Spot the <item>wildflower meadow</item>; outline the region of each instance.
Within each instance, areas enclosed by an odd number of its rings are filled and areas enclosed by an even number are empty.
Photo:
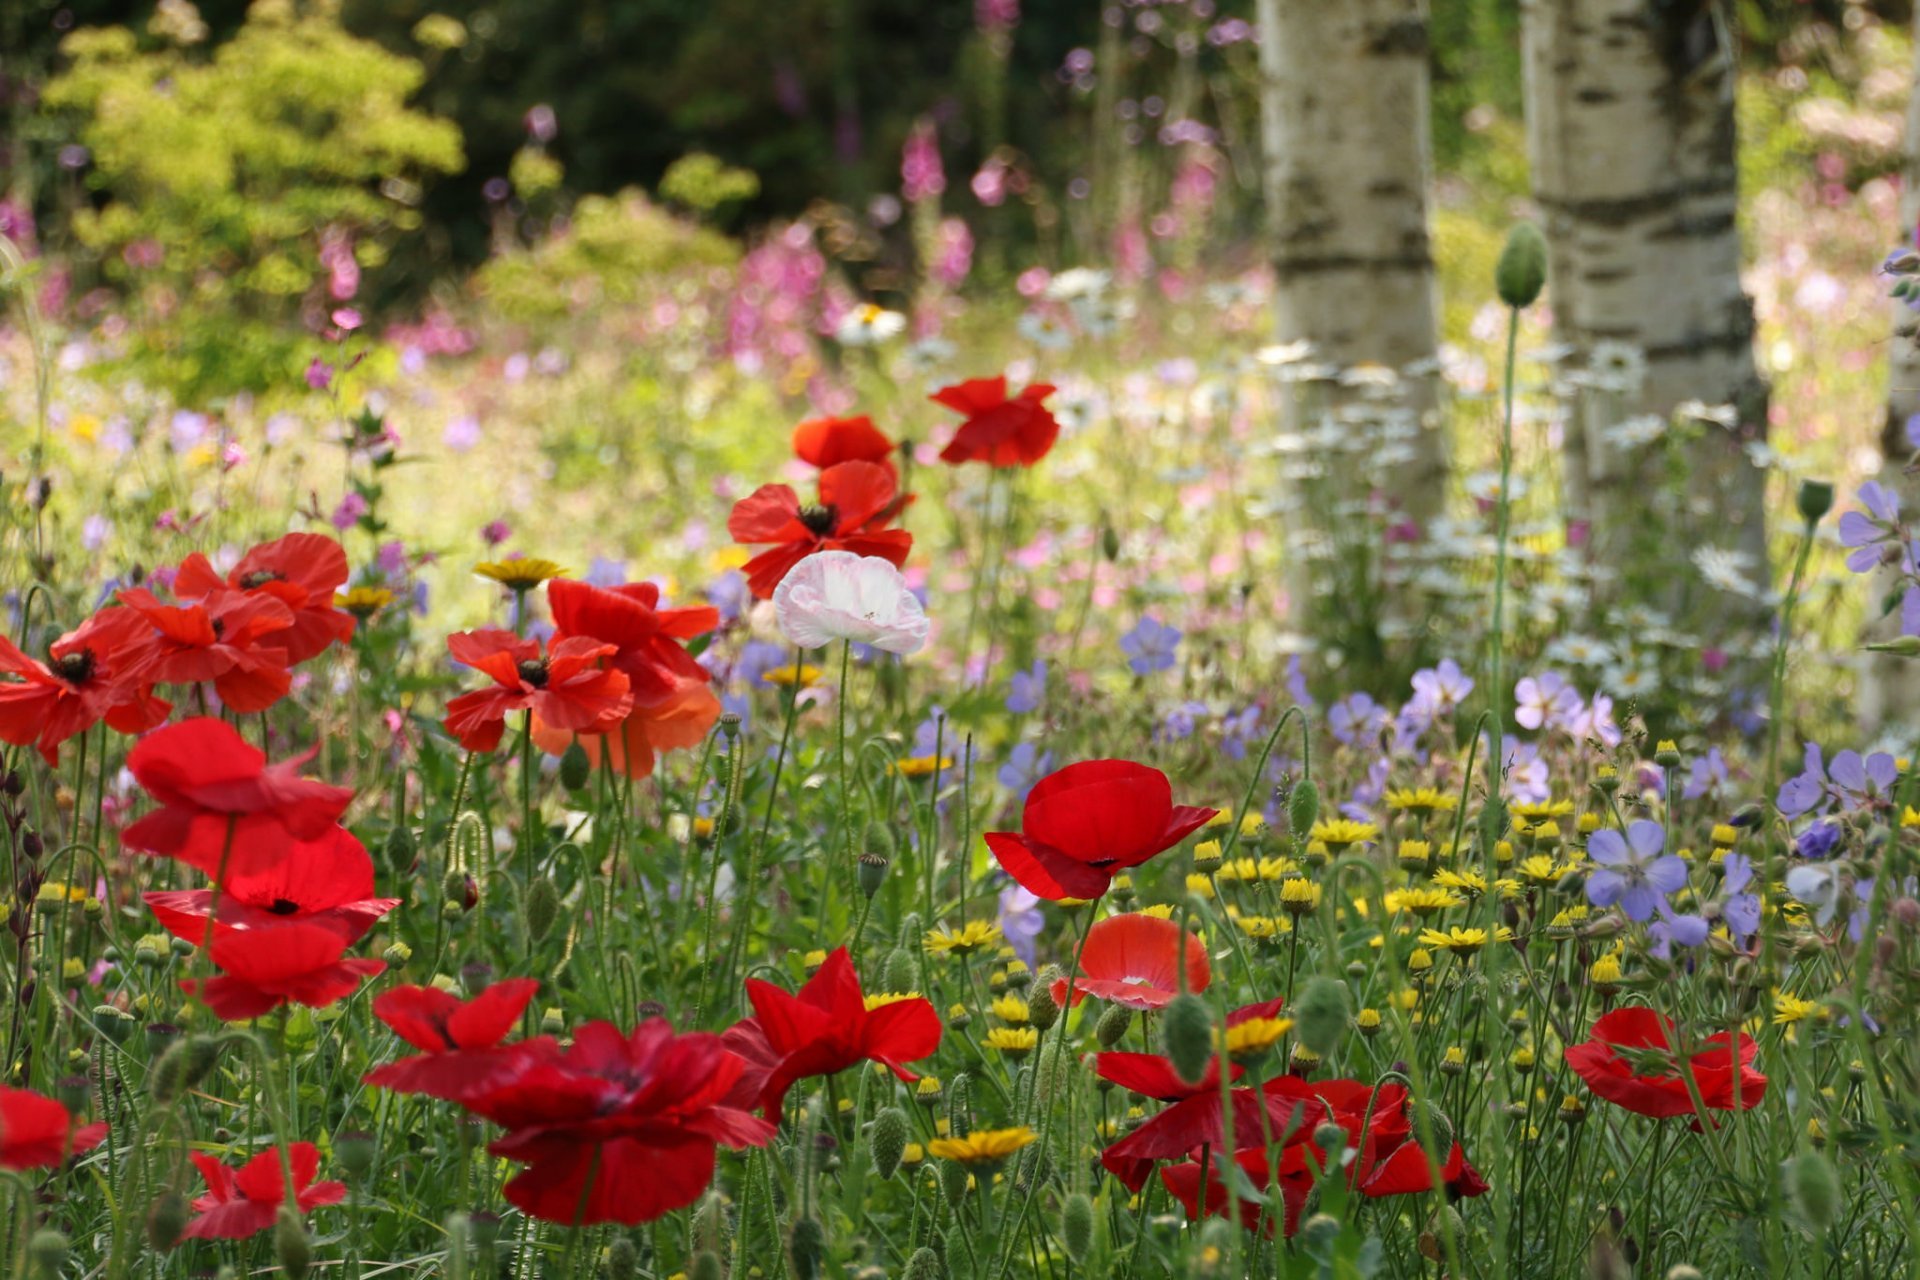
[[[1078,1276],[1667,1279],[1920,1275],[1920,906],[1920,144],[1909,6],[1608,0],[1147,0],[758,6],[445,4],[30,4],[8,17],[0,160],[0,1258],[22,1279],[1005,1280]]]

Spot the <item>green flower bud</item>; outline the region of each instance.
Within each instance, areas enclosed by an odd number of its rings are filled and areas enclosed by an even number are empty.
[[[1050,982],[1041,982],[1033,985],[1027,998],[1029,1023],[1042,1033],[1048,1030],[1058,1021],[1061,1010],[1052,998]]]
[[[709,1191],[696,1205],[691,1221],[692,1237],[696,1248],[718,1253],[726,1249],[729,1238],[729,1226],[725,1199],[718,1191]]]
[[[1288,797],[1287,812],[1289,828],[1297,838],[1304,840],[1318,818],[1320,806],[1320,796],[1317,786],[1311,778],[1301,778],[1293,787]]]
[[[157,1253],[171,1250],[178,1242],[190,1216],[190,1207],[185,1197],[177,1191],[168,1190],[156,1197],[150,1206],[146,1220],[146,1231],[148,1242]]]
[[[169,1105],[197,1086],[212,1069],[218,1059],[219,1045],[212,1037],[194,1035],[173,1044],[155,1064],[149,1077],[149,1088],[155,1100],[163,1105]]]
[[[416,855],[416,843],[412,830],[403,823],[390,828],[386,838],[385,851],[388,865],[396,869],[405,869],[411,865]]]
[[[1814,480],[1803,480],[1797,490],[1796,503],[1799,514],[1810,525],[1816,524],[1833,508],[1835,496],[1834,486],[1830,482]]]
[[[1336,1048],[1349,1023],[1351,1014],[1349,990],[1344,982],[1322,975],[1310,980],[1296,1008],[1296,1025],[1299,1042],[1319,1057],[1326,1058]]]
[[[966,1165],[958,1161],[942,1161],[940,1171],[943,1192],[950,1206],[957,1209],[963,1204],[967,1194],[970,1176]]]
[[[561,902],[557,888],[549,877],[542,875],[534,878],[527,887],[524,900],[528,934],[535,944],[545,939],[552,930],[560,914]]]
[[[1068,1196],[1062,1207],[1062,1237],[1068,1256],[1076,1263],[1084,1262],[1091,1249],[1095,1224],[1094,1208],[1090,1197],[1083,1192],[1075,1192]]]
[[[1116,530],[1103,517],[1101,529],[1101,543],[1102,553],[1109,562],[1117,562],[1121,549],[1121,540]]]
[[[905,1113],[896,1107],[888,1106],[879,1111],[873,1120],[869,1140],[869,1150],[875,1172],[883,1179],[891,1178],[898,1168],[909,1137],[909,1124]]]
[[[1213,1056],[1213,1027],[1211,1011],[1203,999],[1192,993],[1183,993],[1175,997],[1165,1008],[1162,1021],[1162,1047],[1181,1079],[1191,1084],[1201,1081]]]
[[[723,1264],[718,1254],[710,1250],[702,1250],[694,1255],[688,1274],[688,1280],[724,1280],[725,1272]]]
[[[373,1166],[377,1153],[377,1145],[374,1135],[360,1131],[349,1131],[338,1135],[335,1140],[334,1157],[337,1164],[347,1173],[356,1177],[363,1175]]]
[[[66,1236],[57,1230],[50,1228],[44,1228],[32,1234],[28,1246],[28,1252],[32,1273],[41,1280],[59,1280],[68,1256],[68,1241]]]
[[[576,739],[563,751],[558,768],[559,779],[568,792],[577,793],[585,789],[591,781],[592,765],[582,744]]]
[[[1130,1028],[1134,1011],[1122,1005],[1113,1004],[1100,1016],[1095,1029],[1096,1040],[1103,1049],[1111,1049],[1120,1042]]]
[[[303,1223],[298,1213],[283,1204],[278,1214],[274,1235],[275,1253],[281,1269],[288,1280],[301,1280],[307,1274],[311,1260],[311,1246]]]
[[[639,1273],[638,1260],[638,1248],[630,1236],[621,1234],[615,1236],[608,1246],[603,1269],[607,1280],[635,1280]]]
[[[1840,1190],[1836,1173],[1825,1157],[1817,1152],[1808,1151],[1787,1162],[1785,1170],[1787,1191],[1796,1211],[1817,1232],[1824,1233],[1835,1222],[1840,1202]]]
[[[1329,1247],[1338,1236],[1341,1230],[1341,1225],[1338,1219],[1323,1213],[1313,1215],[1301,1224],[1300,1237],[1307,1248],[1323,1250]]]
[[[824,1230],[819,1221],[811,1217],[802,1217],[793,1222],[790,1234],[790,1252],[797,1280],[816,1280],[824,1253]]]
[[[944,1280],[945,1271],[938,1256],[932,1248],[923,1246],[915,1251],[909,1258],[901,1274],[903,1280]]]
[[[1504,304],[1516,309],[1527,307],[1537,300],[1545,285],[1547,274],[1547,244],[1539,228],[1530,222],[1520,222],[1511,229],[1496,266],[1495,279],[1497,293]]]
[[[918,971],[916,959],[911,952],[903,948],[896,948],[889,953],[883,966],[884,990],[895,992],[907,992],[918,988]]]

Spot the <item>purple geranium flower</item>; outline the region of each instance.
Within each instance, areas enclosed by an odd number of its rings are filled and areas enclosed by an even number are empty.
[[[1043,659],[1035,659],[1030,670],[1014,672],[1010,678],[1010,690],[1005,702],[1006,709],[1013,714],[1024,715],[1036,711],[1044,701],[1048,671],[1047,665]]]
[[[1044,928],[1044,918],[1039,906],[1041,899],[1018,884],[1003,888],[998,898],[998,923],[1008,943],[1031,970],[1036,963],[1035,939]]]
[[[1841,542],[1851,549],[1846,561],[1848,568],[1857,573],[1870,572],[1882,562],[1881,543],[1901,543],[1902,535],[1898,524],[1899,506],[1897,494],[1876,482],[1870,481],[1862,485],[1858,495],[1866,512],[1849,510],[1841,515],[1838,526]]]
[[[1436,717],[1451,714],[1475,688],[1475,681],[1464,673],[1453,659],[1445,659],[1435,667],[1416,672],[1412,678],[1415,700],[1429,716]]]
[[[1687,881],[1686,863],[1676,855],[1663,855],[1665,832],[1659,824],[1648,820],[1637,820],[1629,824],[1625,834],[1611,828],[1595,832],[1588,842],[1588,854],[1598,866],[1588,877],[1586,888],[1590,903],[1603,908],[1618,904],[1630,920],[1645,922],[1664,906],[1666,897],[1683,887]]]
[[[1522,678],[1515,687],[1515,724],[1531,730],[1564,728],[1580,706],[1580,695],[1561,674],[1555,671],[1546,671],[1539,675]]]
[[[1751,859],[1741,854],[1729,852],[1723,859],[1723,869],[1721,914],[1738,946],[1744,946],[1746,940],[1759,931],[1761,918],[1761,905],[1758,895],[1747,891],[1754,875]]]
[[[1182,631],[1144,614],[1132,631],[1121,637],[1120,646],[1129,659],[1129,667],[1137,675],[1143,676],[1169,669],[1175,665],[1177,647],[1182,638]]]
[[[1715,746],[1709,749],[1705,756],[1696,756],[1691,763],[1688,779],[1683,789],[1683,798],[1690,800],[1717,793],[1729,780],[1729,769],[1719,748]]]
[[[1038,781],[1052,771],[1052,752],[1043,752],[1033,742],[1021,742],[1014,746],[1007,761],[997,772],[997,781],[1023,804],[1027,794]]]
[[[1329,727],[1335,738],[1344,745],[1351,745],[1361,738],[1371,738],[1384,728],[1389,718],[1387,711],[1366,693],[1355,693],[1331,705],[1328,714]]]

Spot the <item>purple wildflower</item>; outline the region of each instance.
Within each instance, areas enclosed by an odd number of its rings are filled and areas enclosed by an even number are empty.
[[[1629,824],[1625,834],[1611,828],[1598,831],[1589,839],[1588,854],[1598,866],[1588,877],[1586,888],[1590,903],[1603,908],[1618,904],[1630,920],[1647,922],[1665,903],[1666,897],[1684,887],[1687,881],[1686,863],[1677,856],[1662,854],[1666,835],[1659,824],[1646,820],[1637,820]]]

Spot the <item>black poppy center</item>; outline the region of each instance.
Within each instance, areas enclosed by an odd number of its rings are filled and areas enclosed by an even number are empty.
[[[299,910],[298,904],[285,898],[276,898],[267,909],[275,915],[286,916],[296,914]]]
[[[835,506],[824,504],[813,504],[801,508],[798,517],[803,526],[817,536],[824,536],[834,529],[837,519],[837,512]]]
[[[518,674],[524,682],[536,688],[541,688],[546,685],[548,677],[548,667],[544,660],[526,660],[518,664]]]
[[[261,569],[252,572],[242,577],[240,585],[247,590],[256,589],[271,582],[284,580],[284,575],[269,569]]]
[[[84,683],[94,673],[95,659],[92,651],[83,649],[63,656],[52,656],[50,662],[52,672],[66,682],[76,685]]]
[[[211,631],[217,637],[224,635],[225,624],[224,619],[216,617],[210,620]]]

